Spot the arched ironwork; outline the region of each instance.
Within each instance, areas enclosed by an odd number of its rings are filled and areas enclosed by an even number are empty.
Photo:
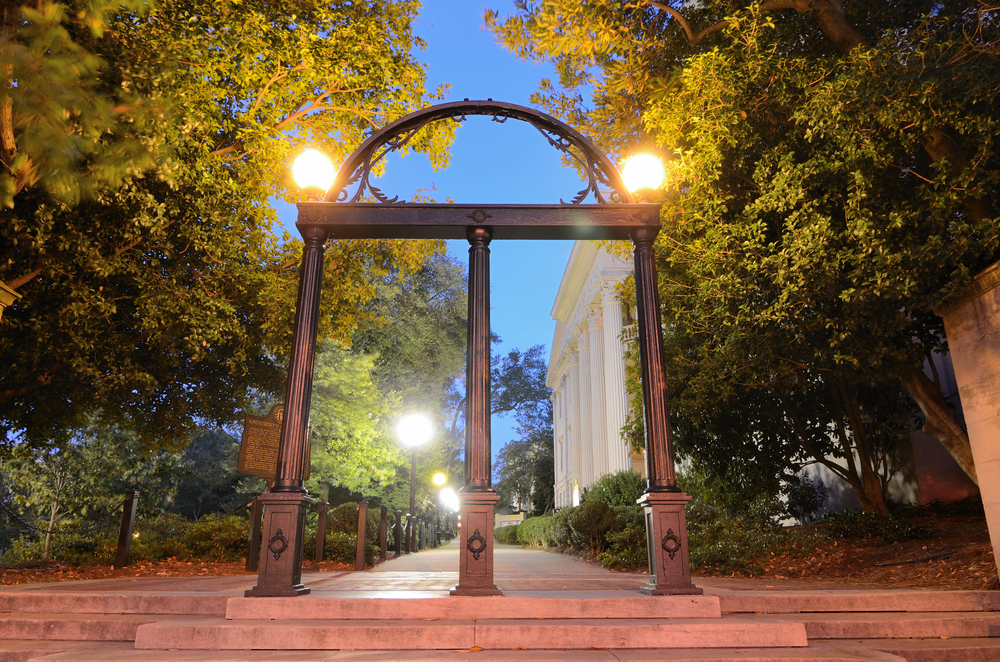
[[[591,193],[598,204],[621,203],[632,203],[633,199],[614,164],[595,144],[577,130],[555,118],[530,108],[508,103],[467,99],[463,101],[441,104],[416,111],[391,123],[375,133],[351,154],[342,166],[325,200],[329,202],[362,203],[368,193],[380,203],[393,204],[406,204],[397,197],[389,197],[371,183],[373,169],[389,154],[400,150],[410,143],[414,136],[430,123],[445,120],[464,122],[468,116],[490,116],[494,122],[503,123],[510,119],[526,122],[538,130],[551,146],[557,149],[575,164],[586,179],[587,186],[576,194],[570,203],[559,200],[563,204],[581,204]],[[352,193],[347,190],[355,183],[357,187]],[[610,191],[606,198],[604,191]]]

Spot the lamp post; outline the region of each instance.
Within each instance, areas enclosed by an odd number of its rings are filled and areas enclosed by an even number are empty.
[[[312,390],[312,381],[319,316],[319,305],[322,282],[324,245],[329,233],[325,228],[302,228],[304,242],[285,401],[274,486],[259,498],[265,509],[263,549],[257,585],[245,592],[246,597],[286,597],[302,595],[311,591],[301,584],[301,565],[303,549],[306,510],[314,503],[303,486],[307,432]],[[333,182],[333,165],[316,158],[316,152],[295,163],[292,171],[297,183],[309,196],[320,197]]]
[[[441,511],[441,498],[440,492],[436,504],[436,517],[434,534],[435,536],[434,547],[439,546],[441,537],[440,530],[441,519],[440,515]],[[433,482],[437,487],[441,487],[447,482],[447,476],[441,472],[436,472],[433,477]]]
[[[417,449],[431,439],[432,429],[431,424],[425,416],[418,414],[411,414],[400,421],[397,428],[397,432],[401,443],[411,449],[411,477],[409,511],[412,523],[415,517],[416,465],[416,455]],[[408,532],[408,538],[412,541],[414,540],[412,532]]]
[[[683,594],[703,594],[691,581],[686,532],[685,506],[691,500],[676,485],[662,338],[662,329],[653,244],[657,232],[647,229],[639,229],[633,233],[634,253],[634,278],[636,287],[641,376],[643,387],[644,420],[647,438],[646,455],[648,486],[639,502],[645,512],[650,581],[641,590],[650,595]],[[622,175],[626,185],[639,200],[647,200],[663,183],[665,173],[661,160],[649,154],[636,154],[624,164]]]

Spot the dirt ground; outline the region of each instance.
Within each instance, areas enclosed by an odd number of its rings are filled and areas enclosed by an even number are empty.
[[[985,520],[982,515],[958,515],[938,516],[932,515],[906,519],[909,524],[922,526],[929,532],[926,538],[890,544],[871,539],[815,541],[815,527],[792,527],[787,533],[802,540],[791,553],[760,561],[765,571],[755,575],[737,574],[732,576],[825,581],[836,580],[846,585],[870,588],[914,588],[948,590],[999,590],[1000,585]],[[118,571],[106,566],[64,567],[57,563],[42,566],[39,562],[0,567],[0,585],[139,576],[222,576],[247,574],[242,563],[189,562],[168,559],[160,562],[139,562]],[[318,564],[311,562],[304,563],[304,572],[348,571],[353,567],[329,561]]]
[[[854,540],[832,540],[799,548],[794,554],[775,557],[764,563],[765,571],[758,576],[779,579],[798,579],[837,580],[846,584],[863,587],[902,588],[927,588],[947,590],[998,590],[1000,585],[985,520],[982,516],[930,516],[907,519],[907,524],[925,526],[929,534],[926,538],[889,544],[870,539]]]

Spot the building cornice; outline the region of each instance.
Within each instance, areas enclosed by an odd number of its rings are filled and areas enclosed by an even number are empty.
[[[989,292],[1000,287],[1000,261],[994,263],[975,276],[972,281],[957,291],[943,304],[933,311],[941,317],[946,317],[964,304]]]

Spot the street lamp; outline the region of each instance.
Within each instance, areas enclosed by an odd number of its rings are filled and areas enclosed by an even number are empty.
[[[622,177],[627,188],[634,193],[641,191],[651,191],[660,188],[665,178],[665,171],[662,161],[654,155],[643,153],[639,153],[627,158],[622,170]]]
[[[334,181],[336,174],[335,168],[329,158],[322,153],[314,149],[307,149],[293,162],[292,169],[293,179],[310,200],[321,200]]]
[[[418,414],[412,414],[402,419],[398,425],[397,432],[402,444],[411,448],[411,483],[409,509],[411,517],[415,517],[415,498],[416,478],[415,473],[417,448],[430,440],[432,433],[432,427],[430,422],[425,416]]]

